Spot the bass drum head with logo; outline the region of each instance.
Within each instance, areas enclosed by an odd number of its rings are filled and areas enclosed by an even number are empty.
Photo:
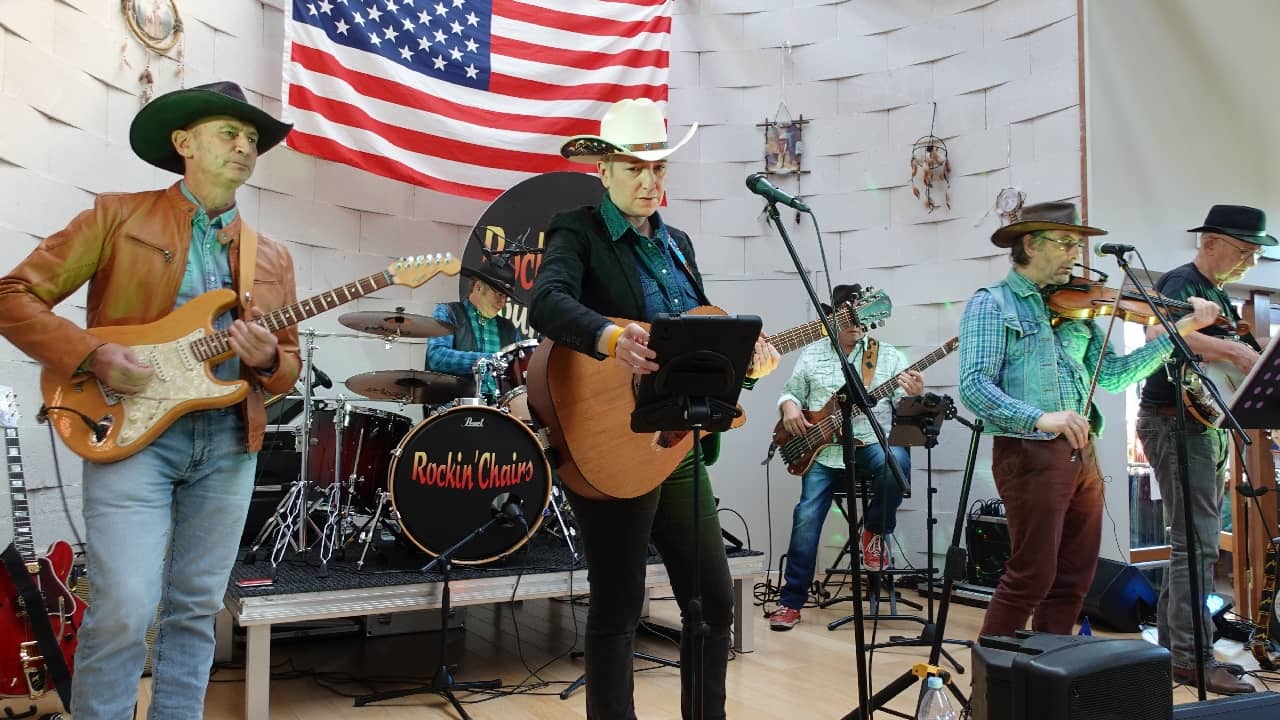
[[[539,527],[551,495],[551,472],[536,436],[523,424],[495,408],[480,406],[459,406],[422,421],[408,434],[398,448],[390,473],[390,498],[404,533],[412,542],[431,556],[438,556],[493,518],[492,504],[498,495],[508,492],[522,499],[522,511],[528,526],[495,524],[460,548],[451,557],[456,564],[482,564],[501,559],[523,546]]]

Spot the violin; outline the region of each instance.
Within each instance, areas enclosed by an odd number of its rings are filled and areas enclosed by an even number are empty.
[[[1126,291],[1121,294],[1115,289],[1082,277],[1073,276],[1067,284],[1046,286],[1042,291],[1046,304],[1056,323],[1062,320],[1085,320],[1115,313],[1119,319],[1151,326],[1158,324],[1159,320],[1138,291]],[[1159,305],[1174,313],[1183,314],[1192,312],[1194,308],[1190,303],[1160,296],[1153,291],[1147,292]],[[1234,321],[1220,312],[1214,323],[1237,335],[1246,334],[1249,330],[1247,323]]]

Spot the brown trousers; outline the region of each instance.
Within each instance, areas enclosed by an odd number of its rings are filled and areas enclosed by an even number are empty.
[[[1061,634],[1071,633],[1093,579],[1099,552],[1103,511],[1103,484],[1092,442],[1081,450],[1079,461],[1070,460],[1072,450],[1066,439],[1041,440],[995,437],[992,464],[995,483],[1005,508],[1012,551],[1000,582],[987,611],[981,635],[1012,635],[1031,618],[1033,630]]]

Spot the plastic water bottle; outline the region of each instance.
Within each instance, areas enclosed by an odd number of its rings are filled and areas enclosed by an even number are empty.
[[[926,684],[927,688],[920,700],[916,715],[916,720],[955,720],[957,715],[951,704],[950,700],[943,685],[942,678],[935,676],[929,676]]]

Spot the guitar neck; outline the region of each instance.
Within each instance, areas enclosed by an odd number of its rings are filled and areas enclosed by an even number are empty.
[[[339,287],[273,311],[254,321],[274,333],[329,310],[391,285],[394,280],[388,271],[383,270]],[[229,331],[223,330],[192,341],[191,346],[194,356],[205,362],[220,360],[233,354],[229,344]]]
[[[826,331],[823,322],[819,319],[811,321],[769,337],[769,341],[780,353],[784,355],[804,347],[826,337]],[[847,326],[852,320],[852,311],[847,307],[843,307],[830,316],[836,329],[840,330]]]
[[[11,500],[12,522],[14,535],[13,544],[25,562],[33,562],[36,556],[31,527],[29,507],[17,427],[5,427],[4,430]]]
[[[958,347],[958,338],[953,339],[910,365],[905,371],[923,371],[948,355]],[[900,385],[898,378],[900,373],[870,391],[873,407],[882,400],[890,396]],[[841,427],[841,414],[833,413],[829,418],[825,418],[817,425],[822,425],[822,432],[829,428],[837,430]],[[862,415],[862,410],[857,407],[852,407],[850,416],[851,420]]]

